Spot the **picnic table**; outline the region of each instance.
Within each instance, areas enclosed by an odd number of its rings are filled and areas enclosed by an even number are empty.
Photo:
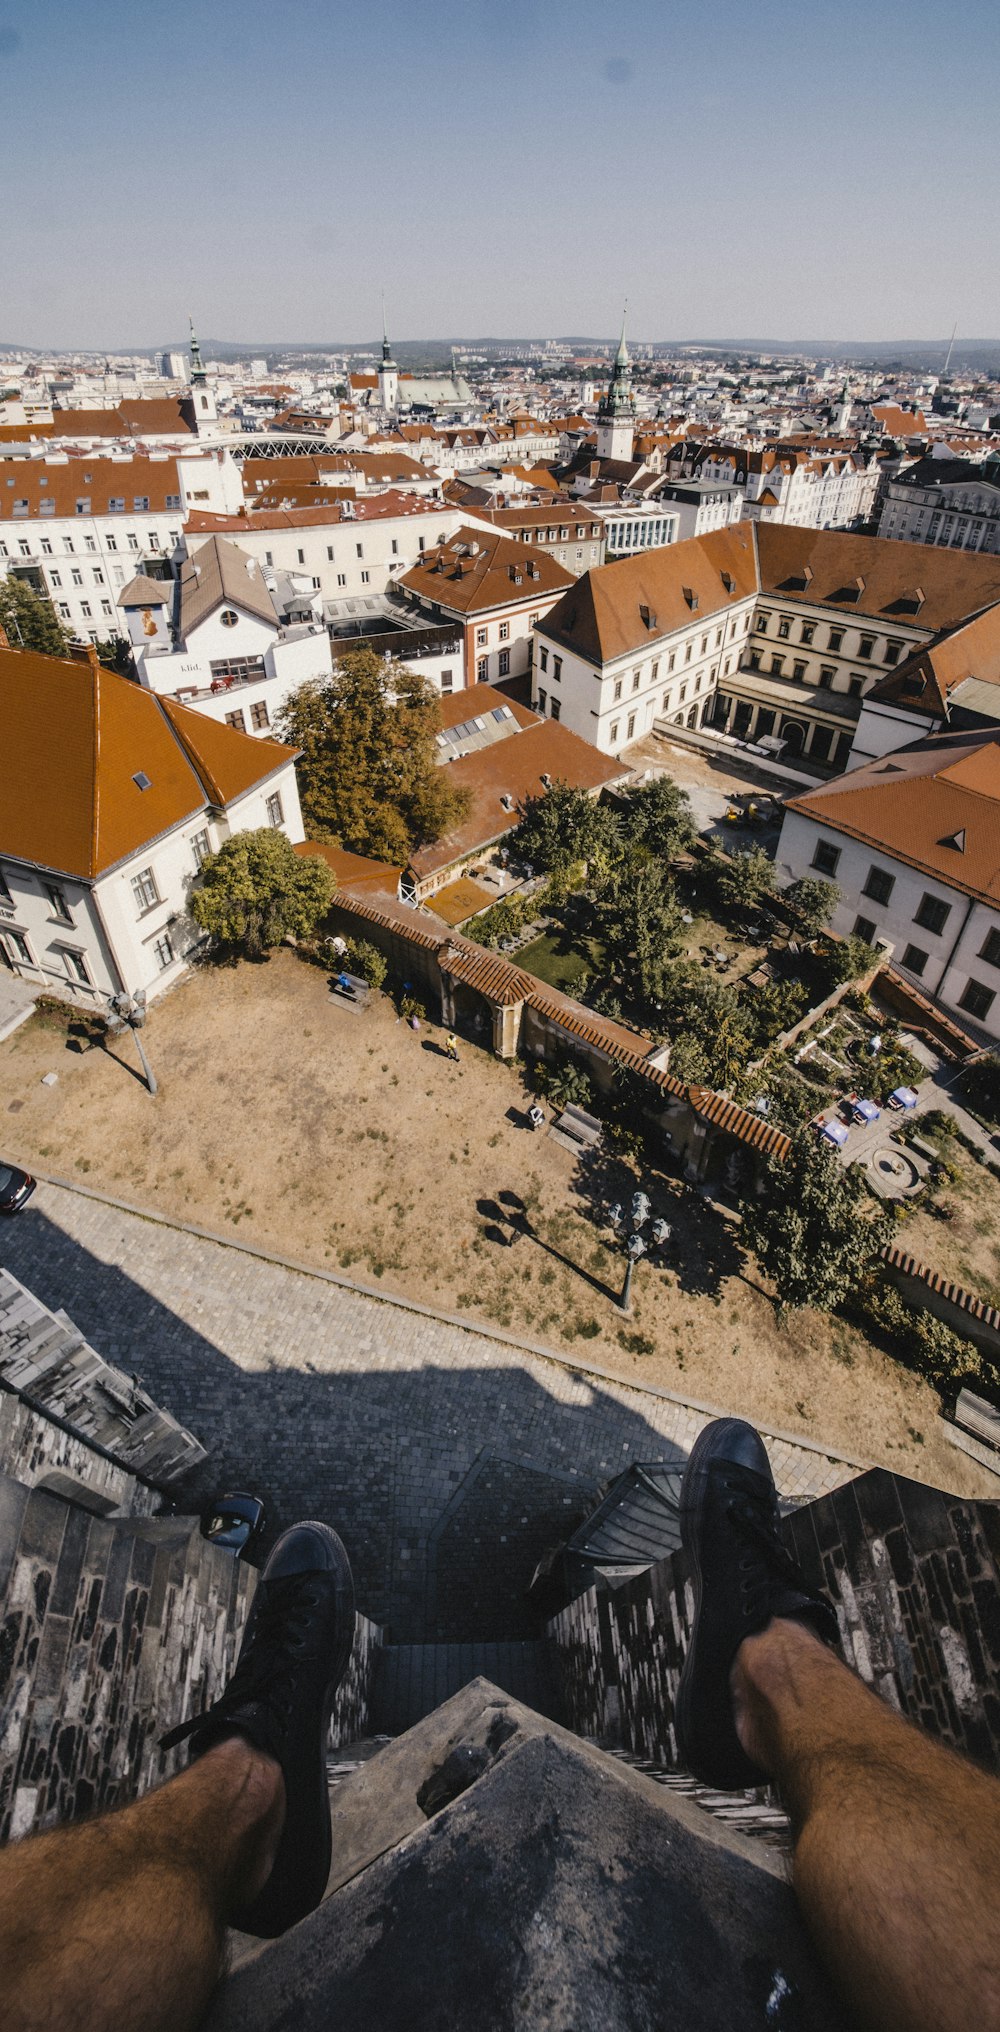
[[[331,980],[331,993],[334,998],[349,1007],[359,1010],[366,1008],[370,997],[370,988],[368,983],[362,978],[344,972]]]
[[[574,1104],[569,1104],[550,1128],[550,1135],[558,1142],[576,1151],[598,1147],[602,1137],[602,1125],[598,1119]]]

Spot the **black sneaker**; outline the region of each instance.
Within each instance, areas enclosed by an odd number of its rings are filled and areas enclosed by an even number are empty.
[[[286,1790],[285,1821],[276,1859],[266,1885],[251,1905],[230,1916],[230,1924],[244,1932],[270,1939],[311,1913],[322,1898],[330,1873],[332,1845],[326,1759],[332,1699],[350,1657],[355,1627],[354,1588],[347,1554],[337,1534],[323,1523],[304,1522],[281,1534],[262,1569],[233,1677],[207,1714],[173,1730],[161,1740],[169,1749],[189,1735],[195,1759],[229,1735],[240,1734],[280,1763]]]
[[[777,1498],[767,1453],[756,1429],[740,1419],[715,1420],[700,1434],[689,1457],[680,1494],[681,1541],[690,1560],[695,1594],[695,1611],[690,1643],[679,1684],[674,1718],[680,1759],[685,1768],[703,1782],[729,1791],[768,1783],[767,1775],[754,1765],[739,1743],[733,1717],[729,1673],[742,1640],[764,1629],[774,1617],[806,1622],[823,1641],[837,1645],[837,1622],[829,1602],[809,1588],[780,1537]]]

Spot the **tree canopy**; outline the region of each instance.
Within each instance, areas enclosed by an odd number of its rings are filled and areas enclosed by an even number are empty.
[[[196,923],[223,947],[241,950],[249,957],[258,957],[290,936],[309,937],[329,909],[335,890],[335,880],[326,862],[317,855],[297,856],[287,836],[279,828],[263,828],[234,834],[202,866],[202,885],[192,896],[191,911]]]
[[[710,976],[690,961],[681,961],[665,970],[661,996],[663,1025],[671,1041],[669,1070],[679,1079],[728,1091],[744,1071],[751,1054],[751,1025],[740,997],[732,987]]]
[[[616,866],[599,888],[595,910],[597,929],[610,969],[629,992],[647,1001],[660,1000],[672,961],[681,948],[682,918],[674,886],[660,866],[648,860]]]
[[[761,1197],[743,1203],[743,1238],[777,1289],[780,1302],[792,1308],[810,1305],[829,1312],[856,1287],[893,1232],[893,1216],[883,1207],[874,1210],[860,1167],[843,1165],[837,1156],[805,1131],[794,1137],[790,1154],[784,1161],[771,1160],[766,1167]]]
[[[666,862],[690,846],[696,835],[689,798],[670,777],[664,774],[639,785],[627,794],[621,821],[621,828],[630,852],[647,853]]]
[[[852,936],[842,939],[831,940],[817,957],[820,976],[824,991],[828,993],[843,983],[858,979],[872,968],[880,958],[878,952],[860,937]]]
[[[306,683],[289,699],[277,723],[278,736],[303,751],[298,770],[303,815],[311,835],[381,860],[404,862],[416,847],[440,837],[468,811],[469,792],[454,785],[437,759],[435,736],[441,724],[436,695],[424,677],[397,664],[388,665],[374,651],[361,649],[344,653],[329,680]]]
[[[557,780],[540,795],[526,800],[518,826],[511,835],[510,848],[518,859],[529,863],[536,872],[563,874],[575,863],[586,863],[600,871],[616,858],[619,850],[619,821],[609,809],[585,791]]]
[[[716,867],[716,885],[720,899],[727,908],[748,914],[759,909],[764,898],[775,892],[775,873],[773,861],[761,847],[740,850],[726,858]]]
[[[10,575],[0,580],[0,622],[13,649],[23,649],[59,657],[68,654],[69,635],[62,625],[49,598],[18,577]]]
[[[828,925],[840,899],[840,892],[836,884],[812,877],[802,877],[794,881],[781,892],[782,899],[793,911],[803,932],[808,936],[813,936]]]

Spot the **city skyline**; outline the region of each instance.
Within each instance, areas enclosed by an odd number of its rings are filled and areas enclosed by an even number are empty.
[[[460,11],[441,5],[419,18],[390,0],[376,23],[333,17],[314,0],[293,0],[278,28],[259,0],[206,11],[182,0],[165,29],[104,0],[82,13],[63,0],[41,0],[30,15],[0,15],[0,73],[14,202],[8,222],[0,342],[55,350],[152,348],[179,331],[189,310],[202,333],[275,334],[249,343],[364,343],[377,328],[380,290],[387,289],[391,336],[617,332],[626,295],[636,338],[697,344],[697,334],[756,330],[789,344],[805,333],[845,333],[852,343],[938,343],[947,332],[1000,334],[1000,278],[981,253],[993,236],[990,184],[967,158],[927,148],[926,98],[942,131],[989,131],[1000,46],[1000,20],[978,0],[941,17],[925,0],[864,9],[854,0],[812,21],[778,0],[756,10],[752,43],[736,0],[719,0],[709,37],[692,7],[668,19],[631,0],[611,12],[591,0],[551,0],[543,15],[515,0],[499,14],[479,0]]]

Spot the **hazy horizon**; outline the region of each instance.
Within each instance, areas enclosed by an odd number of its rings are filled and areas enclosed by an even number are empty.
[[[995,238],[995,196],[979,148],[929,146],[929,138],[991,133],[1000,50],[1000,13],[982,0],[962,0],[946,13],[925,0],[847,1],[816,16],[785,0],[763,0],[750,18],[736,0],[720,0],[710,19],[689,4],[669,13],[631,1],[549,0],[547,5],[443,0],[418,12],[394,0],[364,19],[306,0],[294,0],[278,15],[260,0],[180,0],[167,17],[139,16],[117,0],[42,0],[15,15],[0,2],[0,90],[3,94],[9,207],[4,251],[3,344],[57,350],[151,350],[194,318],[200,334],[259,332],[280,298],[282,326],[310,339],[232,340],[249,348],[372,344],[385,288],[391,337],[450,328],[458,340],[618,330],[623,299],[639,343],[745,345],[683,334],[755,329],[773,334],[755,344],[946,346],[948,332],[1000,331],[1000,271],[984,254]],[[849,341],[803,340],[801,333],[841,329]]]

